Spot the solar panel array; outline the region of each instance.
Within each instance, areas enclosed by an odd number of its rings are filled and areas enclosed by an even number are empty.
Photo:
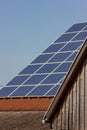
[[[40,55],[29,65],[25,68],[13,79],[4,87],[0,90],[0,97],[22,97],[20,96],[27,97],[41,97],[46,96],[44,97],[50,96],[54,96],[58,90],[61,86],[70,69],[80,50],[83,45],[85,40],[87,36],[87,22],[85,23],[81,23],[75,24],[72,26],[61,36],[54,42]]]

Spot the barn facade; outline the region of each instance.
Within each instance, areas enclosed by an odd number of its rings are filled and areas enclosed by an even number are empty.
[[[87,40],[86,40],[83,47],[82,48],[78,56],[69,72],[64,82],[53,101],[48,110],[44,116],[44,117],[43,121],[49,123],[50,123],[50,128],[54,130],[87,130]]]
[[[87,22],[83,23],[78,23],[74,24],[63,34],[58,38],[44,51],[29,64],[19,73],[9,82],[4,86],[0,89],[0,110],[36,110],[34,111],[46,110],[58,91],[59,91],[66,78],[66,77],[73,65],[73,64],[75,61],[78,54],[82,48],[85,40],[87,36]]]

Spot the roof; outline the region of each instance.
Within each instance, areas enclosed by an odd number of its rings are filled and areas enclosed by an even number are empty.
[[[78,68],[80,68],[85,58],[87,58],[87,40],[85,40],[85,41],[82,48],[81,49],[79,53],[72,66],[63,83],[60,89],[57,93],[51,104],[48,109],[43,118],[43,122],[51,122],[53,118],[55,113],[57,113],[55,112],[59,110],[58,109],[61,103],[60,100],[63,99],[65,91],[69,88],[69,84],[70,84],[72,80],[73,82],[74,77],[78,70]]]
[[[60,88],[72,65],[84,42],[87,35],[87,22],[83,23],[78,23],[73,25],[62,35],[53,42],[52,43],[46,50],[41,53],[41,54],[19,73],[6,85],[2,88],[0,90],[0,98],[4,98],[11,97],[9,98],[20,97],[54,97]]]
[[[20,97],[21,98],[17,97],[19,98],[15,97],[17,98],[3,98],[1,99],[0,97],[0,111],[25,111],[23,110],[28,111],[46,111],[50,104],[53,98],[49,97],[44,97],[40,98],[42,97],[38,98],[39,97],[35,98],[37,97],[32,97],[26,98],[28,97],[24,98]]]
[[[42,130],[46,129],[44,130],[49,130],[49,124],[43,124],[41,121],[41,120],[43,116],[45,111],[6,111],[4,112],[0,112],[0,130]]]

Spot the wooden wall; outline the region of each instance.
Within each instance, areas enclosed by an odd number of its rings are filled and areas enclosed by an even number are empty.
[[[83,64],[81,68],[79,69],[78,67],[78,74],[74,78],[73,83],[72,81],[69,87],[68,86],[69,90],[65,93],[65,97],[62,103],[61,104],[60,111],[59,109],[57,113],[56,113],[54,118],[52,122],[52,126],[54,130],[87,130],[87,59],[86,59]]]

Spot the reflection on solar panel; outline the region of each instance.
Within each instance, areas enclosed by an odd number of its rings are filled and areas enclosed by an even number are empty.
[[[86,30],[87,30],[87,26],[86,28],[83,29]]]
[[[29,65],[25,68],[13,79],[4,87],[1,89],[0,90],[0,97],[22,97],[20,96],[27,97],[31,97],[38,96],[36,97],[49,96],[54,96],[61,86],[71,67],[79,52],[84,43],[85,40],[87,36],[87,23],[77,23],[79,24],[75,24],[68,29],[65,33],[56,40],[40,55]]]

